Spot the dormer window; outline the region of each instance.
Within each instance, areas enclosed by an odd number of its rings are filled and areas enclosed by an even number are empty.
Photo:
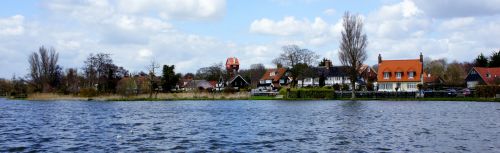
[[[275,76],[276,74],[276,72],[272,72],[271,71],[270,76]]]
[[[486,77],[489,78],[491,77],[491,74],[490,73],[486,73]]]
[[[409,72],[408,78],[409,77],[411,79],[413,79],[415,74],[415,72]]]
[[[401,79],[402,73],[403,72],[396,72],[396,77],[397,79]]]
[[[389,79],[390,73],[391,72],[384,72],[384,79]]]

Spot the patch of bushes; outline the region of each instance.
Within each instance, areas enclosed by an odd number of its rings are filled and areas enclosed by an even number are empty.
[[[475,93],[476,97],[483,97],[488,98],[495,97],[496,94],[500,94],[500,86],[494,85],[478,85],[475,87],[476,91]]]
[[[327,89],[319,88],[307,89],[302,88],[298,89],[291,89],[288,98],[304,98],[323,99],[333,99],[335,98],[335,94],[333,89]],[[281,91],[280,92],[281,94]]]
[[[79,95],[82,97],[94,97],[98,95],[97,89],[96,91],[94,88],[83,88],[82,90],[81,88]]]

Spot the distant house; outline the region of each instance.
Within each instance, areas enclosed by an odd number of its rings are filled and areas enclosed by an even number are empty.
[[[290,79],[286,68],[278,68],[274,69],[269,69],[267,70],[259,81],[259,85],[257,86],[262,87],[277,88],[288,85],[290,83]]]
[[[420,54],[420,59],[396,60],[383,60],[379,53],[377,78],[378,84],[378,91],[418,91],[417,85],[423,83],[423,56],[424,55]]]
[[[427,89],[434,89],[434,90],[439,88],[439,87],[443,86],[444,82],[444,79],[442,77],[425,73],[424,72],[423,80],[424,84]]]
[[[494,85],[500,83],[500,67],[493,68],[481,67],[473,67],[469,72],[465,80],[468,88],[475,88],[476,85]]]
[[[238,90],[249,86],[250,85],[241,75],[237,75],[233,77],[225,84],[229,87],[233,87],[233,88]]]
[[[194,79],[194,76],[190,74],[186,74],[188,75],[183,76],[179,81],[176,87],[176,89],[181,91],[185,91],[188,84],[188,83]]]
[[[374,84],[376,84],[377,80],[377,72],[371,67],[367,65],[362,65],[359,72],[360,78],[359,82],[363,89],[373,90],[374,88]]]
[[[196,90],[200,91],[207,90],[205,91],[210,91],[214,89],[215,88],[209,81],[203,80],[190,80],[186,85],[184,88],[185,91],[196,91]]]
[[[299,79],[298,82],[298,87],[319,86],[332,86],[336,84],[343,85],[343,84],[350,85],[350,81],[347,71],[348,73],[348,67],[346,66],[327,66],[323,67],[315,67],[311,68],[311,73],[306,75],[303,79]]]

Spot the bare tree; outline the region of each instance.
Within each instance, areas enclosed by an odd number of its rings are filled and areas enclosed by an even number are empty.
[[[273,63],[277,65],[281,65],[285,66],[289,68],[291,73],[290,74],[293,79],[292,83],[292,87],[295,87],[298,78],[302,77],[304,73],[306,68],[310,66],[315,65],[319,57],[320,56],[315,53],[307,49],[303,49],[296,45],[288,45],[282,47],[283,53],[280,54],[280,56],[273,60]]]
[[[148,79],[150,83],[149,86],[150,90],[149,93],[149,97],[151,100],[153,93],[153,91],[156,91],[157,93],[156,87],[157,89],[158,85],[156,82],[156,74],[155,70],[159,68],[160,68],[160,66],[156,61],[152,60],[150,64],[145,68],[147,68],[149,72],[149,76]]]
[[[197,70],[196,75],[196,79],[202,79],[210,81],[216,81],[222,78],[223,79],[227,79],[226,76],[227,73],[222,63],[215,63],[210,66],[206,67],[203,67]]]
[[[56,87],[60,81],[61,75],[61,67],[57,64],[58,60],[58,53],[52,48],[48,50],[43,46],[39,48],[38,53],[34,52],[30,55],[28,59],[30,66],[30,71],[31,83],[37,91],[46,92],[52,88]]]
[[[363,63],[367,58],[366,48],[367,44],[367,37],[363,30],[363,22],[361,18],[356,15],[352,15],[348,12],[345,12],[343,19],[343,28],[342,33],[341,31],[342,36],[340,44],[339,58],[341,63],[345,66],[349,66],[348,72],[350,79],[352,90],[352,94],[351,98],[355,99],[355,83],[357,80],[359,73],[358,73]]]

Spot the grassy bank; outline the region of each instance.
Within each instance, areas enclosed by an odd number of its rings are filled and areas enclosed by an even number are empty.
[[[238,93],[162,93],[154,94],[153,98],[149,98],[149,94],[143,94],[131,96],[124,96],[113,94],[104,95],[100,95],[95,97],[84,97],[72,95],[66,95],[50,93],[39,93],[29,94],[24,100],[52,101],[64,100],[69,101],[84,101],[88,100],[107,101],[154,101],[177,100],[247,100],[252,99],[249,93],[243,92]]]
[[[152,98],[149,98],[149,94],[144,94],[132,96],[110,95],[102,95],[95,97],[82,97],[71,95],[65,95],[49,93],[41,93],[31,94],[26,98],[21,98],[21,100],[53,101],[85,101],[89,100],[104,101],[162,101],[185,100],[286,100],[290,101],[317,100],[353,100],[353,99],[347,98],[280,98],[265,96],[252,96],[248,93],[244,92],[238,93],[160,93]],[[490,98],[476,98],[472,97],[462,98],[454,97],[456,98],[358,98],[354,99],[355,100],[370,101],[466,101],[489,102],[500,102],[500,99]]]

